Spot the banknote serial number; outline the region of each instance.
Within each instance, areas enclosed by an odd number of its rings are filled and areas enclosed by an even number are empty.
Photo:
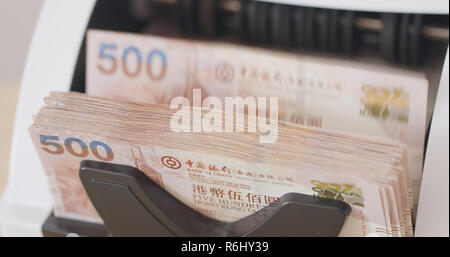
[[[62,145],[60,144],[58,136],[50,135],[40,135],[40,139],[41,149],[48,153],[53,154],[62,154],[66,151],[73,155],[77,157],[83,158],[88,156],[90,151],[98,160],[104,161],[110,161],[114,159],[114,154],[111,148],[106,144],[102,142],[98,141],[93,141],[89,143],[89,148],[84,141],[78,138],[74,137],[69,137],[65,138]]]
[[[186,243],[182,243],[181,248],[181,252],[200,252],[207,253],[211,255],[215,253],[215,251],[220,252],[246,252],[261,253],[269,251],[269,242],[258,242],[260,241],[255,242],[239,241],[240,242],[227,241],[223,246],[223,243],[219,244],[213,243],[196,243],[189,241]]]

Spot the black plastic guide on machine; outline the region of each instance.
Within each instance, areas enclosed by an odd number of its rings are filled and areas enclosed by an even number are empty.
[[[338,235],[351,209],[349,205],[342,201],[294,193],[285,194],[279,200],[251,215],[234,222],[223,222],[206,217],[181,202],[155,183],[138,169],[128,166],[92,161],[82,161],[79,172],[82,183],[90,199],[104,222],[104,225],[89,223],[66,219],[58,218],[51,214],[42,227],[44,236],[158,236],[162,237],[173,236],[191,236],[195,237],[214,236],[225,237],[248,236],[252,237],[265,236],[324,236],[329,237]]]

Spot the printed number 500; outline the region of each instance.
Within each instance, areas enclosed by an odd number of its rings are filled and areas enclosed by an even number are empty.
[[[161,80],[165,76],[167,69],[167,60],[166,56],[164,52],[158,49],[152,49],[148,54],[145,62],[147,74],[152,80],[156,81]],[[136,47],[132,46],[129,46],[123,49],[121,61],[121,66],[124,73],[129,77],[134,77],[138,76],[141,72],[142,68],[142,55],[140,50]],[[117,69],[117,63],[118,61],[116,55],[117,45],[114,44],[102,43],[99,49],[99,57],[102,62],[97,65],[98,69],[102,72],[106,74],[114,73]],[[130,65],[132,61],[128,61],[130,56],[134,56],[136,61],[135,65]],[[160,59],[160,65],[155,64],[155,60]],[[107,60],[110,64],[105,63]],[[160,67],[158,70],[159,65]]]
[[[89,153],[87,145],[81,140],[77,138],[73,137],[69,137],[64,140],[65,149],[73,155],[77,157],[87,157]],[[106,144],[102,142],[96,141],[92,141],[89,145],[90,150],[93,155],[98,159],[102,161],[110,161],[114,159],[114,154],[111,148]],[[52,154],[61,154],[65,151],[62,145],[58,143],[59,140],[59,136],[40,135],[40,142],[42,146],[41,148],[45,151]],[[73,146],[74,142],[80,146],[81,151],[78,152],[74,150]],[[102,156],[98,151],[98,147],[103,147],[106,156]]]

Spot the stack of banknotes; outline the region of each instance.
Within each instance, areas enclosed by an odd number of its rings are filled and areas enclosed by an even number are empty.
[[[133,166],[139,169],[167,191],[184,203],[206,216],[223,221],[233,221],[251,214],[275,201],[285,193],[294,192],[342,200],[351,205],[352,211],[342,228],[341,236],[412,236],[411,202],[406,159],[406,149],[404,145],[395,141],[362,137],[292,124],[278,123],[278,141],[268,144],[261,144],[259,140],[261,133],[257,131],[233,133],[185,133],[173,132],[169,124],[177,111],[166,105],[144,104],[109,100],[77,93],[61,93],[55,92],[45,99],[45,104],[35,117],[30,133],[50,182],[52,192],[55,197],[55,214],[62,217],[80,219],[93,222],[101,222],[79,181],[77,174],[81,160],[87,159]],[[223,118],[223,128],[231,124],[234,130],[238,129],[235,122]],[[197,113],[204,115],[212,110],[203,108]],[[191,120],[196,119],[195,110],[192,110]]]
[[[88,159],[134,166],[180,200],[206,216],[225,221],[233,221],[251,214],[275,201],[285,193],[294,192],[342,200],[351,205],[352,211],[341,232],[341,236],[413,236],[413,222],[421,180],[426,121],[428,83],[423,74],[328,58],[321,58],[236,45],[95,30],[90,30],[87,37],[86,94],[55,92],[45,99],[45,105],[35,117],[30,132],[51,186],[55,216],[101,223],[78,178],[80,160]],[[222,109],[213,109],[211,105],[195,106],[195,102],[202,102],[215,97],[225,106],[227,97],[276,99],[276,114],[271,103],[252,112],[246,107],[240,118],[247,122],[237,123],[239,113],[230,119]],[[191,129],[211,114],[221,118],[212,131]],[[188,117],[187,125],[174,129],[174,117]],[[264,116],[276,122],[259,122]],[[173,100],[185,99],[174,106]],[[178,107],[185,102],[194,105]],[[272,134],[272,140],[261,142]],[[250,120],[259,125],[255,129]],[[226,133],[228,127],[235,133]]]
[[[229,96],[278,97],[278,119],[288,122],[348,133],[392,139],[400,141],[407,145],[408,155],[408,164],[414,201],[414,208],[416,210],[422,173],[427,108],[428,82],[423,74],[388,67],[378,66],[329,58],[321,58],[285,53],[235,45],[175,39],[126,33],[91,30],[88,34],[87,50],[86,91],[91,95],[123,100],[147,103],[169,104],[175,96],[187,96],[193,103],[192,92],[195,87],[201,89],[202,97],[216,96],[222,98]]]

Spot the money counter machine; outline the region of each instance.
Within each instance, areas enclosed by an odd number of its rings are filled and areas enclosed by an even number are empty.
[[[15,123],[8,183],[0,201],[0,229],[4,236],[77,236],[124,236],[135,235],[168,236],[174,235],[189,236],[336,236],[352,207],[341,201],[314,198],[295,193],[284,195],[275,211],[265,216],[264,210],[232,223],[219,222],[202,216],[180,202],[133,168],[116,165],[105,165],[88,161],[81,162],[80,177],[89,196],[105,225],[84,223],[74,220],[58,218],[52,215],[52,202],[46,179],[27,132],[33,116],[42,104],[42,99],[52,91],[69,91],[85,92],[86,30],[93,28],[220,42],[229,42],[289,52],[301,52],[403,68],[424,73],[429,82],[427,117],[427,132],[423,175],[415,228],[415,236],[448,236],[449,207],[448,124],[449,112],[448,73],[448,0],[417,1],[382,1],[276,0],[265,1],[249,0],[141,0],[119,1],[102,0],[76,1],[47,0],[44,4],[33,37],[24,73]],[[289,227],[283,226],[286,220],[294,221]]]

